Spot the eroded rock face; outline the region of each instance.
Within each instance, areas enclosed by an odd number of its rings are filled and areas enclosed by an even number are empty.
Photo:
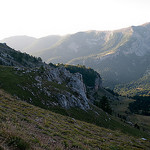
[[[76,73],[72,76],[71,77],[69,83],[68,81],[68,85],[73,91],[73,92],[77,93],[78,97],[82,100],[77,104],[81,107],[80,108],[84,109],[83,108],[85,107],[86,109],[89,108],[88,100],[86,94],[86,89],[84,84],[83,81],[82,75],[78,73]]]
[[[68,78],[69,78],[73,75],[63,67],[54,68],[46,66],[45,67],[45,73],[47,77],[48,81],[55,81],[59,83],[60,84],[66,81],[67,79]]]
[[[88,102],[89,101],[83,101],[83,99],[75,97],[75,96],[70,93],[66,93],[62,94],[58,94],[57,96],[59,104],[64,108],[68,109],[72,107],[77,107],[82,109],[85,110],[90,108]]]
[[[38,83],[37,82],[37,86],[41,86],[38,88],[42,89],[42,79],[47,80],[51,82],[55,82],[59,85],[61,86],[61,84],[65,83],[67,88],[71,90],[68,91],[64,90],[62,88],[62,90],[58,88],[56,94],[53,93],[55,98],[59,101],[58,102],[62,107],[67,109],[73,107],[77,107],[82,109],[85,110],[90,108],[86,94],[86,89],[84,84],[83,81],[82,75],[79,73],[71,74],[73,73],[71,73],[63,67],[54,68],[47,65],[44,66],[45,70],[43,73],[42,77],[36,76],[35,79]],[[52,95],[47,91],[49,90],[46,86],[43,90],[45,94],[47,94]]]

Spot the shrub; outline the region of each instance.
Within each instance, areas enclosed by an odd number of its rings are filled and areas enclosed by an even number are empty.
[[[8,146],[13,146],[20,150],[29,150],[30,148],[30,144],[25,141],[25,140],[20,137],[18,137],[14,135],[10,135],[7,141]]]

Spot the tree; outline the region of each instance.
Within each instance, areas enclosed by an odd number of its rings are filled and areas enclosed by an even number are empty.
[[[100,105],[99,103],[101,109],[104,110],[104,111],[110,113],[108,114],[112,114],[112,110],[110,106],[109,102],[106,96],[103,96],[100,101]]]
[[[39,60],[37,61],[41,61],[42,63],[42,61],[41,57],[36,58]]]
[[[104,111],[110,114],[112,114],[112,110],[110,106],[109,102],[106,96],[103,96],[100,101],[94,101],[94,105],[95,105],[100,108]]]

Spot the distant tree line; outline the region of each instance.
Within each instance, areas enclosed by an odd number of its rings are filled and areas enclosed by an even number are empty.
[[[42,60],[39,56],[38,58],[30,55],[26,53],[22,53],[18,51],[10,51],[10,56],[14,58],[14,60],[22,64],[25,64],[27,62],[37,63],[42,61]]]
[[[134,113],[144,115],[150,116],[150,96],[134,96],[133,99],[137,100],[129,104],[129,108],[132,113]]]

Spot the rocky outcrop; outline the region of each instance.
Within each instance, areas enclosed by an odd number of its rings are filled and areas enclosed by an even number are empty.
[[[79,104],[78,102],[77,105],[79,105],[80,108],[85,109],[89,108],[88,100],[86,94],[86,89],[84,84],[83,81],[82,75],[78,73],[76,73],[72,76],[71,77],[67,85],[71,88],[74,93],[76,93],[81,100]]]
[[[77,107],[82,109],[85,110],[90,108],[89,103],[89,101],[86,95],[86,90],[85,86],[83,82],[82,75],[78,73],[73,74],[71,73],[63,67],[60,67],[54,68],[47,65],[44,66],[44,72],[43,70],[42,76],[36,76],[35,79],[37,82],[37,86],[42,89],[43,87],[43,80],[46,80],[50,82],[55,82],[59,87],[54,89],[58,91],[56,93],[52,91],[50,93],[49,91],[49,87],[45,87],[44,92],[45,94],[50,95],[56,98],[58,102],[58,104],[67,109],[73,107]],[[61,85],[64,84],[65,82],[66,89],[61,88]]]

